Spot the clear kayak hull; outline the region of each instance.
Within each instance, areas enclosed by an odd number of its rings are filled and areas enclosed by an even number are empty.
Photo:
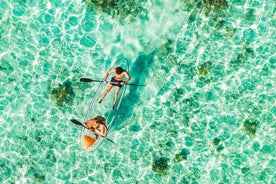
[[[126,91],[127,85],[123,85],[120,90],[119,93],[116,105],[115,105],[114,109],[111,108],[113,103],[114,93],[115,87],[113,87],[102,102],[103,103],[98,103],[98,102],[101,97],[101,96],[109,84],[110,83],[99,82],[101,83],[97,83],[98,87],[93,98],[90,102],[85,118],[85,122],[86,121],[95,117],[96,116],[101,116],[105,117],[108,130],[107,131],[107,136],[116,118],[122,101]],[[100,136],[99,136],[97,140],[95,134],[89,130],[85,128],[83,128],[80,137],[80,145],[87,151],[93,152],[94,151],[98,149],[105,139],[104,138]],[[128,61],[125,59],[121,59],[117,61],[116,61],[114,65],[110,68],[119,67],[121,67],[127,71],[128,72],[129,72],[129,68]],[[112,76],[112,74],[108,79],[109,82]]]

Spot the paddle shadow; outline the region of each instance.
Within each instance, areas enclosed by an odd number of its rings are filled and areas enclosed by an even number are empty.
[[[116,130],[118,130],[122,128],[126,120],[127,119],[131,116],[136,105],[140,100],[140,94],[144,89],[145,91],[145,86],[128,86],[128,88],[127,93],[123,100],[116,119],[112,128]],[[139,56],[135,61],[130,67],[130,72],[131,78],[130,83],[137,84],[145,84],[145,80],[148,75],[149,77],[149,70],[150,66],[154,63],[154,54],[153,52],[147,55],[144,54]]]

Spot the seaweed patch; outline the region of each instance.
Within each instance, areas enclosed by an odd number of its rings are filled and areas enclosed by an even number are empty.
[[[217,10],[221,9],[225,9],[228,8],[228,2],[225,0],[202,0],[202,3],[206,6],[211,9]]]
[[[254,17],[256,17],[255,13],[256,15],[256,10],[252,8],[250,8],[250,10],[249,8],[244,16],[245,20],[248,21],[253,21],[257,18]]]
[[[152,170],[156,172],[161,175],[166,175],[167,171],[169,168],[169,167],[168,163],[169,159],[165,157],[162,157],[157,159],[153,162],[152,169]]]
[[[59,106],[71,105],[73,102],[74,96],[75,98],[75,93],[73,89],[72,84],[71,82],[67,80],[63,84],[59,84],[58,87],[54,88],[51,92],[51,96],[55,98],[56,100],[56,105]]]
[[[209,61],[208,61],[204,63],[199,66],[198,69],[200,76],[205,77],[207,75],[208,71],[212,65],[213,64]]]
[[[218,11],[223,10],[228,8],[229,6],[228,2],[225,0],[182,0],[183,3],[185,8],[187,8],[187,10],[196,9],[194,8],[201,9],[207,14],[211,12],[212,11]]]
[[[138,18],[147,18],[147,10],[143,7],[142,3],[138,2],[134,0],[87,0],[86,3],[89,7],[94,7],[97,11],[106,13],[106,14],[110,15],[114,18],[116,18],[120,20],[124,20],[128,18],[129,18],[130,21],[134,21]]]
[[[214,138],[212,142],[214,144],[212,145],[218,146],[221,141],[219,138]]]
[[[181,149],[183,150],[179,153],[175,155],[174,161],[179,162],[183,160],[187,160],[188,158],[189,153],[190,155],[190,151],[187,149]]]
[[[255,137],[256,133],[257,127],[260,123],[259,121],[255,120],[248,120],[248,119],[244,121],[243,126],[245,130],[246,133],[252,135],[254,135]]]
[[[232,59],[229,64],[231,65],[229,66],[235,67],[239,67],[244,63],[250,58],[254,57],[254,51],[253,49],[249,47],[245,44],[238,55],[237,54],[236,58]]]

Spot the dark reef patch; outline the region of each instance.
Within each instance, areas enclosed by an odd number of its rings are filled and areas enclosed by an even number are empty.
[[[189,150],[184,148],[185,149],[181,149],[183,150],[179,153],[175,155],[174,161],[179,162],[183,160],[187,160],[188,158],[189,153],[190,155],[190,151]]]
[[[182,2],[184,6],[187,10],[195,9],[199,9],[203,11],[205,14],[209,14],[213,11],[217,13],[219,16],[219,11],[227,9],[229,6],[228,2],[225,0],[182,0]]]
[[[73,89],[72,84],[71,82],[67,80],[63,84],[59,84],[58,87],[55,88],[51,90],[51,94],[56,100],[56,105],[59,106],[71,105],[73,102],[74,96],[75,98],[75,93]]]
[[[215,10],[224,9],[228,8],[228,2],[225,0],[202,0],[201,2],[206,6],[211,9]]]
[[[257,127],[260,123],[259,121],[255,120],[250,120],[248,119],[244,121],[243,126],[245,130],[246,133],[252,135],[254,135],[255,136],[257,128]]]
[[[199,66],[198,69],[200,76],[205,77],[207,75],[208,71],[212,65],[213,64],[209,61],[208,61],[204,63]]]
[[[243,64],[249,59],[253,57],[254,57],[255,53],[254,55],[254,50],[251,48],[247,46],[249,45],[245,44],[238,55],[229,62],[231,63],[229,63],[231,67],[238,68]]]
[[[168,168],[169,170],[169,166],[168,163],[169,159],[165,157],[160,157],[162,158],[159,158],[155,160],[154,161],[152,166],[152,170],[155,172],[156,172],[161,175],[166,175]]]
[[[113,18],[118,19],[121,21],[124,20],[128,18],[130,21],[134,21],[139,18],[143,18],[146,19],[148,14],[146,9],[144,8],[143,7],[143,1],[127,0],[87,0],[86,3],[88,6],[88,8],[93,7],[99,12],[103,12],[107,14],[112,16]]]
[[[221,141],[219,138],[214,138],[212,142],[214,144],[212,145],[218,146]]]

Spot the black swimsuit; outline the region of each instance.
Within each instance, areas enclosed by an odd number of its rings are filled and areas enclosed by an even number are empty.
[[[121,84],[122,80],[116,80],[115,77],[112,77],[111,80],[111,85],[117,86],[119,87],[123,86]],[[113,84],[114,83],[116,84]]]

